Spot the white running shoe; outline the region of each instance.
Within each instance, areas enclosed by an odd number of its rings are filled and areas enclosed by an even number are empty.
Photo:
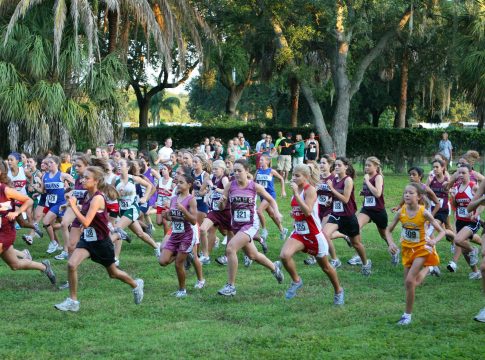
[[[48,278],[51,283],[51,284],[55,285],[56,281],[56,276],[53,270],[49,260],[44,260],[41,262],[46,268],[43,272]]]
[[[298,290],[303,286],[303,282],[301,278],[299,282],[291,282],[290,286],[286,292],[285,297],[288,300],[294,298],[296,295]]]
[[[194,286],[195,289],[203,289],[205,287],[206,281],[205,279],[201,280],[197,280],[196,284]]]
[[[317,262],[315,257],[313,256],[309,256],[308,258],[304,260],[304,264],[307,265],[315,265],[316,263]]]
[[[223,256],[220,256],[215,260],[218,264],[223,266],[227,265],[227,257],[225,255],[221,255]]]
[[[469,273],[469,279],[472,280],[478,280],[482,279],[482,276],[480,271],[476,271],[478,272],[473,272]]]
[[[264,227],[261,231],[261,239],[262,237],[265,241],[267,239],[268,235],[268,230],[265,228]]]
[[[281,241],[285,241],[288,233],[288,228],[283,228],[283,229],[280,233],[280,239]]]
[[[222,242],[222,246],[223,244],[224,246],[227,245],[227,236],[225,236]]]
[[[244,255],[244,265],[245,267],[249,267],[252,264],[253,260],[252,260],[246,255]]]
[[[340,259],[336,258],[338,259],[330,259],[330,265],[335,269],[339,268],[339,266],[340,268],[342,264],[340,260]]]
[[[480,322],[484,322],[485,324],[485,306],[484,308],[480,310],[480,311],[474,318],[474,320]]]
[[[428,274],[432,276],[440,277],[441,275],[441,271],[439,267],[437,266],[430,266],[429,268],[429,272]]]
[[[187,294],[186,289],[180,289],[173,293],[173,294],[176,298],[180,299],[188,297],[187,296]]]
[[[31,262],[32,258],[32,257],[28,249],[25,249],[22,251],[24,255],[24,260],[30,260]]]
[[[227,296],[235,296],[236,294],[236,287],[230,284],[226,284],[223,288],[218,291],[219,296],[220,295]]]
[[[62,252],[54,257],[57,260],[67,260],[68,258],[68,254],[67,252],[63,250]]]
[[[403,314],[401,318],[396,324],[402,326],[411,324],[412,319],[411,316]]]
[[[479,260],[478,248],[474,247],[473,247],[472,251],[468,253],[470,264],[469,262],[470,266],[474,266],[478,264]]]
[[[43,232],[39,226],[38,223],[34,223],[33,226],[34,224],[34,231],[36,236],[40,238],[44,237],[43,236]]]
[[[357,254],[352,257],[352,258],[347,261],[348,264],[354,266],[358,265],[362,265],[362,261],[360,257]]]
[[[395,254],[391,254],[391,263],[393,266],[397,266],[399,264],[400,256],[400,250],[398,250]]]
[[[58,288],[60,290],[65,290],[69,289],[69,281],[64,282],[66,283],[61,284]]]
[[[56,241],[51,241],[48,246],[48,247],[46,251],[46,253],[51,254],[57,251],[57,249],[58,245]]]
[[[364,265],[362,265],[361,271],[362,275],[367,276],[371,275],[372,263],[373,262],[369,259],[367,259],[367,263]]]
[[[280,285],[282,283],[284,279],[284,275],[282,271],[281,272],[282,265],[280,261],[275,261],[274,263],[275,269],[272,273]]]
[[[456,272],[458,268],[457,264],[452,260],[448,263],[447,268],[450,272]]]
[[[345,301],[345,295],[343,287],[341,291],[341,292],[334,294],[334,305],[335,305],[339,306],[344,305]]]
[[[61,311],[70,311],[75,312],[79,311],[80,306],[80,302],[78,301],[72,300],[72,299],[68,297],[64,302],[54,305],[55,308]]]
[[[120,260],[117,258],[115,258],[115,265],[118,269],[120,266]]]
[[[160,247],[158,243],[157,242],[157,246],[154,250],[155,255],[157,258],[158,259],[160,258],[161,254]]]
[[[26,243],[26,244],[30,246],[31,245],[33,244],[33,237],[29,235],[23,235],[22,238]]]
[[[199,261],[200,261],[202,265],[209,265],[210,263],[210,258],[209,256],[205,256],[203,255],[199,257]]]
[[[138,305],[142,302],[144,295],[144,281],[141,279],[136,279],[135,281],[137,285],[137,287],[132,290],[134,297],[134,301],[136,305]]]

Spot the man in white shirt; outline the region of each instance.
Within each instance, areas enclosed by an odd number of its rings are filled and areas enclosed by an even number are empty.
[[[172,143],[172,139],[168,137],[165,141],[165,146],[161,148],[158,152],[159,160],[160,158],[160,163],[166,165],[172,165],[172,163],[170,159],[172,152],[173,154]]]

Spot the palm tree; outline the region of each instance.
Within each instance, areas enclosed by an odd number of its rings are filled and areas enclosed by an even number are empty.
[[[165,97],[165,92],[161,91],[151,98],[150,107],[150,111],[154,127],[160,123],[160,111],[165,110],[173,114],[175,107],[180,107],[181,103],[179,98],[170,96],[171,97]]]

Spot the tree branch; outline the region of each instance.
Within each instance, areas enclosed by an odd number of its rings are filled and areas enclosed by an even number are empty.
[[[199,63],[199,59],[197,61],[184,71],[184,73],[182,77],[178,80],[172,83],[167,83],[168,76],[168,72],[164,69],[164,81],[160,84],[152,88],[147,94],[147,98],[151,98],[159,92],[167,88],[175,88],[182,84],[189,78],[192,71],[196,68]]]

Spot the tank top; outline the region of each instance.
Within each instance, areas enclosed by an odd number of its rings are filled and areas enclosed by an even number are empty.
[[[414,217],[409,217],[407,210],[407,206],[403,205],[400,211],[399,219],[402,225],[401,238],[401,242],[403,246],[413,248],[413,247],[424,246],[426,237],[426,232],[425,225],[427,221],[424,215],[425,208],[421,204]]]
[[[477,178],[475,170],[472,169],[470,173],[470,181],[475,182],[473,183],[478,183],[478,178]]]
[[[471,216],[475,214],[475,211],[471,213],[467,212],[467,208],[472,199],[474,195],[472,190],[476,183],[470,181],[462,192],[460,189],[461,185],[456,186],[456,196],[455,194],[456,209],[455,214],[456,220],[459,220],[467,222],[472,222]]]
[[[110,241],[109,234],[108,221],[109,223],[105,197],[102,192],[98,191],[91,197],[86,197],[82,205],[81,212],[84,216],[88,213],[92,199],[95,197],[93,196],[101,195],[104,200],[104,210],[101,210],[96,213],[89,227],[83,229],[82,238],[84,241],[89,242],[106,240]]]
[[[186,219],[181,211],[177,209],[178,196],[174,196],[171,198],[170,205],[171,226],[172,232],[172,237],[191,238],[193,237],[192,228],[192,224]],[[189,194],[189,195],[180,202],[182,206],[188,210],[189,208],[189,204],[193,196]]]
[[[314,140],[309,140],[307,148],[307,159],[311,160],[315,160],[317,155],[317,148],[316,141]]]
[[[256,205],[256,187],[254,181],[250,180],[245,188],[240,188],[236,180],[231,182],[229,194],[229,199],[231,210],[231,225],[235,233],[244,226],[247,225],[253,224],[254,220]]]
[[[198,203],[199,202],[203,201],[203,196],[200,195],[200,190],[201,186],[204,181],[205,173],[205,171],[202,171],[199,175],[195,175],[195,173],[193,170],[194,182],[193,188],[194,192],[194,195]],[[199,184],[196,183],[199,182]]]
[[[27,179],[28,186],[27,189],[27,195],[31,198],[33,199],[38,197],[40,195],[34,188],[34,184],[38,183],[37,182],[35,179],[41,175],[41,174],[40,170],[35,170],[31,175],[30,179]],[[33,191],[29,191],[29,186],[32,190]]]
[[[367,210],[381,211],[385,209],[384,194],[384,182],[382,189],[381,196],[377,198],[373,194],[370,190],[364,180],[362,191],[361,191],[360,195],[364,197],[363,207]],[[375,174],[372,178],[368,179],[372,186],[376,187],[376,177],[380,174]]]
[[[127,210],[132,206],[136,205],[137,195],[136,189],[135,182],[132,175],[128,175],[128,179],[126,184],[122,182],[121,177],[117,177],[115,182],[116,186],[116,190],[120,193],[120,197],[118,200],[121,210]]]
[[[154,187],[155,185],[155,178],[152,173],[152,170],[149,166],[143,175],[150,181],[150,182]],[[148,201],[149,206],[153,206],[156,202],[157,198],[157,193],[155,192],[150,198]]]
[[[158,181],[157,196],[156,205],[161,208],[165,208],[164,204],[168,201],[169,201],[171,196],[172,196],[172,189],[173,179],[169,178],[166,184],[163,184],[164,179],[162,178]]]
[[[78,205],[83,205],[87,193],[87,189],[86,191],[79,178],[75,180],[74,189],[72,192],[72,195],[77,199],[78,203]]]
[[[321,232],[321,223],[318,214],[318,202],[316,201],[309,216],[305,216],[298,203],[295,197],[296,196],[292,196],[291,203],[291,215],[294,220],[294,229],[295,233],[300,235],[307,236],[314,236]],[[300,194],[300,197],[305,201],[305,191],[311,186],[308,184],[306,184],[303,190]]]
[[[334,180],[332,179],[336,176],[333,174],[331,174],[327,177],[321,177],[320,182],[317,186],[317,201],[320,206],[326,207],[327,202],[332,200],[332,192],[331,192],[329,187],[326,182],[329,180]],[[328,206],[329,207],[331,206],[331,202]]]
[[[10,212],[14,211],[15,207],[15,203],[13,199],[7,198],[5,191],[6,185],[0,182],[0,231],[11,230],[16,230],[12,223],[5,217]]]
[[[52,177],[49,176],[52,175],[48,172],[45,174],[43,179],[45,192],[46,192],[46,206],[51,207],[54,205],[61,205],[65,203],[65,197],[64,184],[61,178],[61,172],[57,170],[57,173]]]
[[[222,193],[217,192],[219,191],[211,190],[210,196],[209,207],[210,211],[221,211],[229,209],[230,204],[227,201],[226,204],[225,209],[220,209],[219,207],[219,203],[221,196],[222,198]],[[217,189],[224,189],[224,186],[222,180],[228,177],[224,176],[223,176],[219,179],[216,178],[216,176],[213,176],[211,180],[214,185]]]
[[[272,168],[263,169],[259,168],[256,173],[256,177],[255,182],[263,186],[268,193],[274,198],[276,198],[276,193],[274,187],[274,181],[272,173]]]
[[[341,201],[334,198],[332,204],[332,215],[338,217],[343,216],[347,216],[347,217],[355,215],[356,210],[356,206],[354,192],[354,186],[352,186],[351,194],[348,203],[346,204]],[[340,182],[338,176],[335,176],[332,180],[333,186],[335,190],[341,194],[345,193],[344,192],[345,184],[346,179],[350,176],[345,176]]]
[[[435,176],[429,185],[430,188],[435,194],[439,200],[440,204],[440,210],[438,211],[448,212],[448,198],[449,192],[443,185],[443,183],[448,181],[448,178],[445,176],[442,182],[438,181],[436,177]],[[435,205],[436,204],[431,203],[433,209]]]
[[[10,168],[8,171],[8,176],[12,183],[16,191],[24,195],[27,195],[26,187],[27,183],[27,178],[23,167],[18,167],[18,171],[17,175],[14,176]]]

